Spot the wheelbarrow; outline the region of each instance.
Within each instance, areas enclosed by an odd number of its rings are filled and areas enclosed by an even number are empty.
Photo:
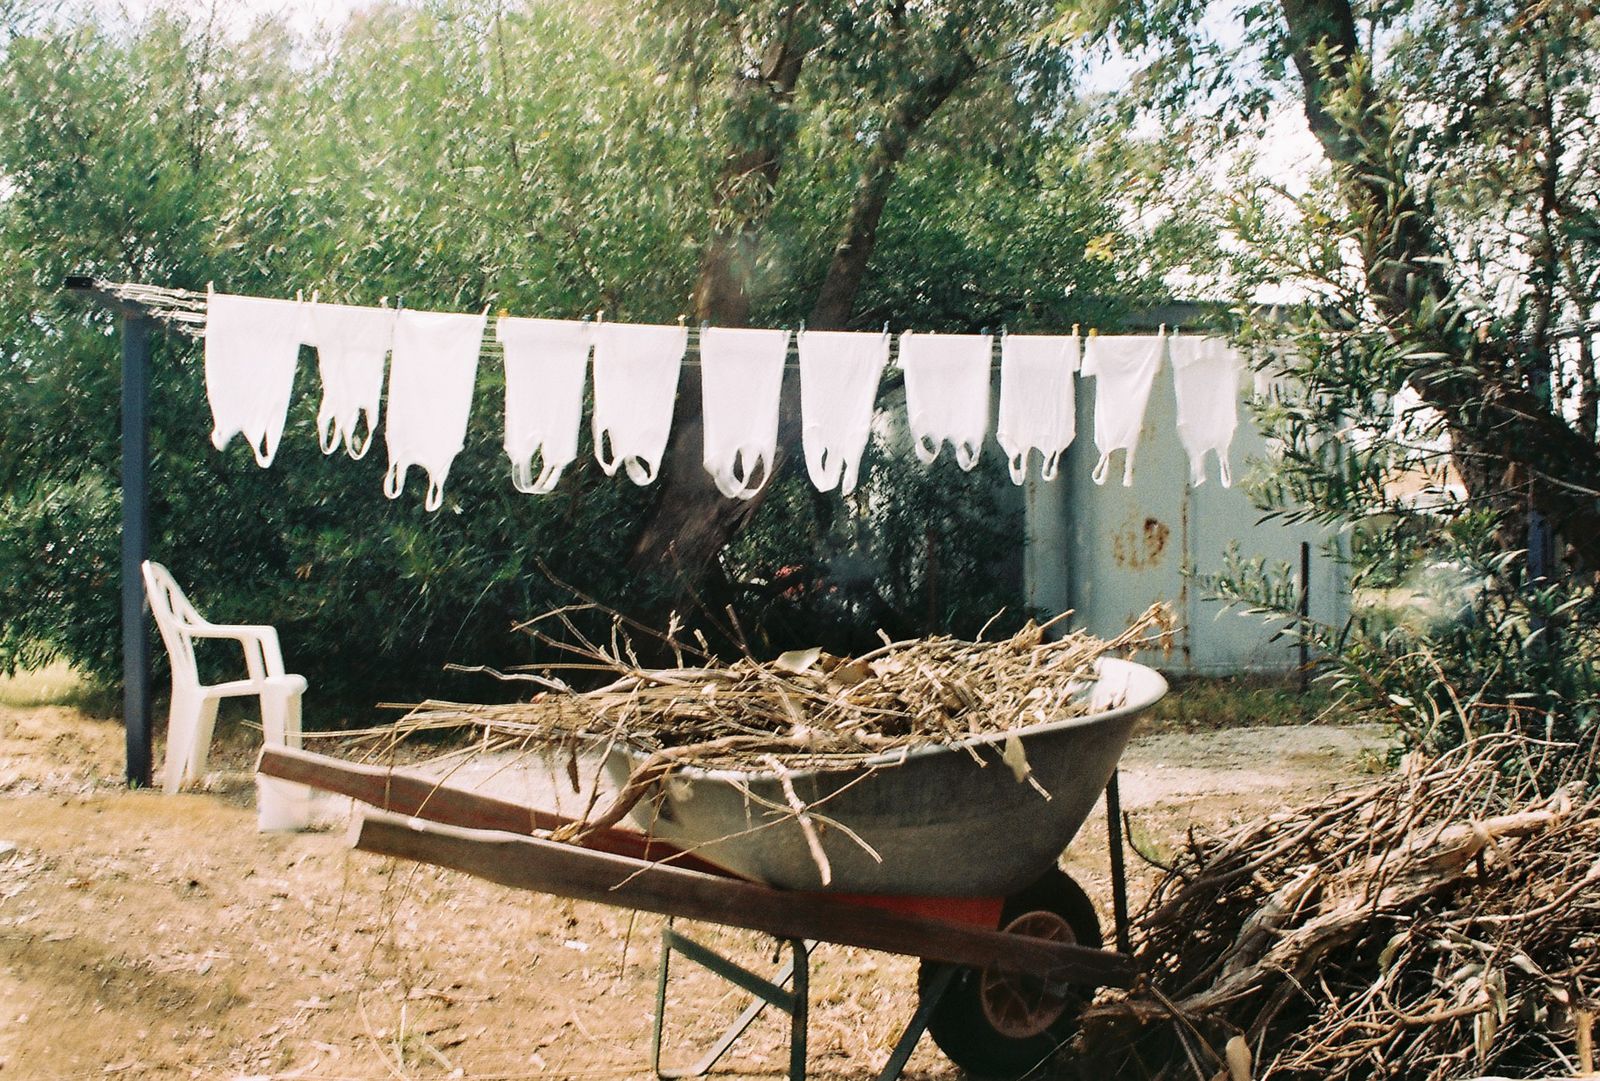
[[[686,769],[672,772],[632,813],[641,830],[596,828],[571,845],[535,835],[571,825],[571,820],[544,810],[448,786],[416,773],[353,764],[288,748],[264,748],[260,773],[353,797],[367,805],[354,834],[357,849],[449,867],[513,887],[764,932],[790,944],[790,962],[771,980],[722,957],[668,926],[663,941],[651,1062],[660,1077],[706,1073],[766,1004],[791,1014],[791,1079],[804,1079],[809,954],[816,943],[827,942],[919,957],[919,1004],[879,1078],[897,1078],[924,1030],[960,1066],[983,1077],[1021,1077],[1069,1039],[1091,989],[1132,983],[1115,766],[1141,714],[1166,693],[1163,677],[1143,665],[1106,658],[1085,690],[1091,713],[940,746],[880,756],[845,769],[773,772]],[[660,1055],[670,957],[682,954],[753,994],[756,999],[700,1062],[686,1070],[664,1068]],[[1090,898],[1056,865],[1103,791],[1107,794],[1117,949],[1103,949],[1100,924]],[[639,755],[621,751],[606,763],[615,778],[630,774]]]

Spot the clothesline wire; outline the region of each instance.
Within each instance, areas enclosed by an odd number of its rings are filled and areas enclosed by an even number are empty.
[[[106,292],[120,299],[139,306],[146,314],[197,341],[203,337],[207,319],[208,297],[203,292],[135,283],[96,283]],[[496,337],[493,320],[486,325],[482,349],[483,356],[504,359],[504,347]],[[687,329],[690,349],[698,356],[700,328],[689,324]],[[797,346],[791,338],[786,368],[798,369]],[[898,334],[891,334],[891,361],[898,358]],[[1083,339],[1097,335],[1093,329],[1086,335],[1080,334],[1075,326],[1070,336]],[[700,361],[686,356],[682,363],[686,366],[699,367]],[[993,366],[997,371],[1000,366],[997,361]]]

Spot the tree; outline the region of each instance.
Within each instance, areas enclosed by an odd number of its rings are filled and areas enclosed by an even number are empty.
[[[1600,708],[1600,681],[1593,663],[1600,625],[1593,585],[1600,570],[1600,453],[1595,434],[1594,314],[1600,271],[1596,203],[1600,190],[1599,24],[1584,7],[1545,3],[1367,4],[1353,0],[1281,0],[1236,8],[1243,36],[1230,46],[1206,37],[1189,12],[1162,9],[1150,20],[1120,7],[1099,24],[1132,46],[1156,49],[1165,59],[1162,108],[1208,101],[1217,132],[1229,139],[1279,99],[1297,102],[1329,168],[1302,198],[1262,184],[1241,192],[1218,220],[1240,239],[1252,280],[1291,278],[1310,294],[1284,321],[1249,320],[1246,337],[1274,345],[1302,390],[1268,412],[1284,451],[1262,493],[1269,509],[1346,522],[1398,522],[1366,530],[1369,553],[1404,543],[1465,581],[1449,608],[1420,624],[1362,623],[1321,636],[1345,677],[1410,724],[1423,743],[1451,743],[1491,727],[1528,727],[1575,739],[1593,731]],[[1397,474],[1427,471],[1440,488],[1458,479],[1462,496],[1419,507],[1396,491]],[[1283,585],[1245,575],[1223,583],[1224,590],[1270,607],[1284,607]]]
[[[899,2],[878,10],[787,2],[761,19],[762,4],[732,12],[721,5],[698,28],[720,27],[725,34],[731,78],[724,164],[713,202],[722,221],[707,248],[695,292],[695,319],[720,325],[745,326],[754,301],[766,238],[764,226],[804,119],[820,118],[833,138],[846,140],[855,159],[853,192],[832,238],[831,253],[805,321],[813,329],[848,329],[898,170],[921,132],[948,102],[963,93],[989,116],[1037,116],[1057,105],[1065,86],[1061,54],[1027,44],[1053,13],[1048,3],[962,0],[954,3],[910,6]],[[685,381],[653,508],[633,547],[629,566],[644,574],[679,574],[691,590],[704,579],[715,557],[760,507],[761,497],[733,503],[722,498],[700,464],[701,425],[697,369]],[[799,439],[798,386],[790,378],[785,392],[775,473]],[[815,68],[810,94],[801,95],[800,76]],[[1004,129],[1021,139],[1025,121]]]
[[[268,20],[237,40],[176,4],[128,27],[54,17],[12,26],[0,69],[0,507],[0,665],[64,656],[108,681],[118,673],[115,336],[107,318],[64,299],[59,286],[68,273],[279,295],[318,291],[324,300],[460,309],[483,305],[536,315],[670,321],[688,309],[715,235],[737,236],[729,222],[753,222],[741,282],[753,319],[792,323],[811,312],[880,121],[923,53],[873,56],[862,43],[807,39],[807,77],[796,80],[779,182],[744,204],[725,167],[741,100],[706,72],[727,72],[728,38],[646,13],[596,5],[457,1],[365,8],[334,40],[314,46]],[[650,581],[627,568],[655,493],[601,477],[586,437],[556,496],[533,500],[511,490],[494,417],[498,367],[486,361],[468,444],[451,470],[443,512],[378,497],[382,447],[359,463],[325,460],[310,448],[317,387],[307,353],[278,462],[261,472],[242,447],[211,451],[197,343],[170,333],[157,342],[153,424],[153,548],[213,614],[279,623],[292,665],[313,680],[312,719],[437,692],[445,661],[506,666],[542,656],[512,625],[569,598],[544,571],[616,607],[661,612]],[[869,262],[857,295],[863,319],[879,323],[899,310],[944,327],[1055,325],[1084,315],[1084,290],[1116,294],[1147,282],[1122,263],[1081,256],[1121,226],[1093,186],[1069,131],[1057,145],[1026,122],[1038,112],[1011,78],[1013,57],[965,88],[962,111],[939,110],[899,159]],[[918,576],[913,538],[935,537],[946,569],[979,565],[985,535],[963,527],[966,514],[993,528],[1011,520],[978,498],[968,507],[915,499],[895,508],[816,495],[795,476],[716,571],[711,606],[749,596],[778,569],[814,560],[811,537],[830,535],[833,554],[868,549],[887,582],[885,616],[909,627],[964,626],[993,614],[997,583]],[[808,644],[843,628],[828,614],[782,594],[763,604],[774,625]],[[456,683],[448,693],[515,693],[485,684]],[[926,281],[975,283],[983,289],[924,290]],[[814,515],[816,534],[781,513]],[[877,545],[880,524],[899,539]]]

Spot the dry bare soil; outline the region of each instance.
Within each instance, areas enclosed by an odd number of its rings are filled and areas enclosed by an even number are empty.
[[[257,834],[248,784],[173,797],[121,789],[122,728],[66,707],[0,707],[0,1079],[287,1078],[647,1078],[660,918],[503,889],[455,873],[351,853],[341,832]],[[1140,737],[1125,759],[1124,798],[1140,848],[1159,857],[1193,825],[1217,826],[1312,796],[1373,767],[1385,740],[1376,729],[1311,726],[1154,733]],[[915,1004],[915,960],[823,946],[813,956],[810,1074],[819,1079],[873,1078]],[[679,966],[671,988],[668,1062],[686,1062],[744,1002],[741,996]],[[778,1014],[761,1018],[718,1074],[739,1077],[785,1077],[787,1024]],[[1064,863],[1109,913],[1103,819],[1092,819]],[[753,965],[770,962],[774,945],[759,936],[688,924],[690,932]],[[905,1076],[928,1081],[960,1076],[925,1039]],[[218,756],[242,767],[251,754],[243,732]],[[1151,873],[1135,858],[1135,902]]]

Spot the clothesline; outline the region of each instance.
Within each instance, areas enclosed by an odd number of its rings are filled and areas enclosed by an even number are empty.
[[[99,283],[104,291],[118,298],[140,305],[148,315],[193,340],[203,340],[207,318],[207,294],[197,291],[132,283]],[[504,349],[494,333],[494,316],[501,313],[492,313],[483,338],[481,356],[504,360]],[[701,328],[680,319],[677,323],[687,329],[690,349],[696,353],[696,359],[685,358],[681,363],[687,367],[699,367],[698,351]],[[789,370],[798,370],[797,346],[790,341],[785,366]],[[1079,324],[1074,324],[1069,333],[1075,337],[1096,337],[1100,331],[1093,327],[1083,330]],[[1181,328],[1164,324],[1158,329],[1176,334]],[[897,360],[898,344],[891,344],[891,361]],[[995,336],[997,342],[1009,332],[1003,326]],[[993,371],[1001,369],[997,358],[990,363]],[[805,330],[804,325],[793,328],[783,327],[773,329]],[[989,336],[991,329],[985,328],[978,333]],[[882,333],[891,333],[886,323]],[[590,321],[592,317],[583,317],[583,321]],[[604,325],[602,319],[594,325]],[[398,305],[394,310],[405,310]]]
[[[427,476],[426,509],[438,510],[449,470],[466,443],[482,357],[498,353],[504,370],[504,443],[515,488],[530,495],[549,494],[577,455],[582,415],[589,404],[595,458],[608,476],[623,470],[636,485],[652,484],[668,445],[691,343],[699,362],[704,467],[724,496],[749,500],[767,485],[775,462],[784,368],[798,367],[802,448],[809,476],[820,491],[852,492],[876,421],[882,376],[892,361],[902,375],[907,425],[917,459],[931,465],[948,445],[960,469],[973,469],[991,435],[1005,453],[1014,483],[1023,484],[1036,457],[1040,480],[1051,481],[1076,434],[1076,383],[1094,377],[1094,483],[1107,483],[1114,454],[1121,453],[1123,485],[1131,485],[1147,404],[1159,371],[1171,367],[1179,438],[1189,458],[1191,484],[1205,484],[1213,455],[1221,485],[1231,484],[1230,448],[1236,426],[1243,358],[1224,341],[1213,337],[1154,335],[941,334],[706,327],[547,319],[339,304],[123,285],[102,290],[204,340],[205,381],[216,449],[242,434],[262,468],[272,465],[283,433],[303,347],[311,346],[323,389],[316,424],[322,451],[364,457],[381,425],[388,457],[383,492],[397,499],[414,464]],[[1000,375],[998,411],[991,410],[997,343]]]

